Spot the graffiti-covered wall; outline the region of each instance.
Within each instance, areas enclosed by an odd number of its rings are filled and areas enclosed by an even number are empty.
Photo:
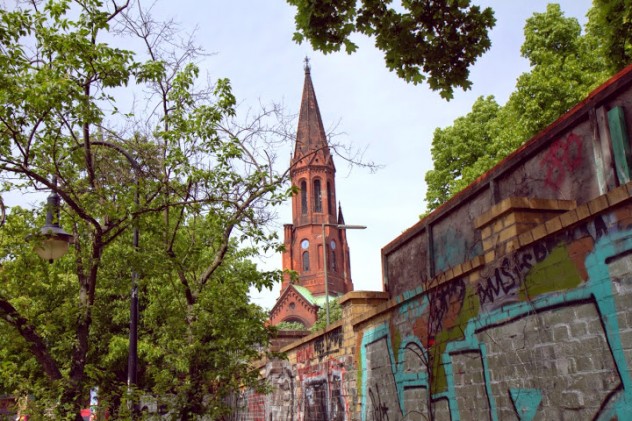
[[[382,250],[384,292],[353,292],[342,298],[343,319],[319,334],[313,334],[286,347],[287,360],[268,361],[260,367],[271,385],[271,393],[241,395],[236,404],[239,420],[355,420],[359,421],[438,420],[537,420],[632,419],[632,196],[630,142],[628,132],[632,126],[632,67],[618,75],[456,197],[401,235]]]

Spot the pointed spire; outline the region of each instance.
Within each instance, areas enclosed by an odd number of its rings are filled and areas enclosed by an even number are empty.
[[[344,225],[345,223],[342,211],[341,204],[339,201],[338,218],[337,224],[340,225]]]
[[[324,164],[330,161],[330,154],[328,144],[311,78],[311,68],[309,62],[309,58],[306,57],[304,66],[305,74],[305,78],[298,123],[296,144],[293,158],[295,162],[307,156],[310,162],[317,156],[322,158],[321,164]]]
[[[310,72],[310,67],[309,63],[310,59],[306,56],[304,60],[304,68],[305,74],[309,74]]]

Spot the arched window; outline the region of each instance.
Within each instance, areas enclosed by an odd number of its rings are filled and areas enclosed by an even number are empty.
[[[307,184],[305,180],[302,180],[300,184],[301,196],[301,213],[303,214],[307,214],[308,205],[307,192]]]
[[[308,251],[304,251],[302,255],[303,269],[303,271],[308,271],[310,270],[309,253]]]
[[[327,182],[327,203],[328,213],[329,215],[333,215],[334,211],[333,210],[334,207],[333,202],[333,193],[332,191],[330,182]]]
[[[314,208],[314,212],[322,212],[322,208],[321,187],[321,183],[320,179],[315,179],[313,182],[313,188]]]
[[[331,259],[330,257],[331,265],[331,270],[335,272],[337,269],[336,254],[334,249],[331,249]]]

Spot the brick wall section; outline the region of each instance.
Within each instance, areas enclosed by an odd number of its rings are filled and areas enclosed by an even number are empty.
[[[343,297],[343,320],[284,348],[288,356],[281,371],[278,361],[262,362],[262,371],[276,387],[266,398],[265,416],[245,415],[240,419],[397,421],[430,419],[437,420],[632,419],[632,186],[624,183],[613,169],[621,155],[605,153],[611,149],[606,113],[617,106],[628,128],[632,126],[632,66],[601,87],[588,98],[443,207],[405,232],[383,249],[385,292]]]
[[[568,201],[546,199],[522,198],[507,198],[476,219],[474,223],[475,228],[480,230],[483,243],[483,249],[485,253],[492,251],[501,254],[515,250],[519,247],[518,235],[530,230],[542,224],[567,211],[576,207],[576,201]]]

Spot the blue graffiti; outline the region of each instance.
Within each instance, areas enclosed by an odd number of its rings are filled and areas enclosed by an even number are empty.
[[[602,322],[605,335],[621,385],[620,390],[610,395],[597,416],[596,420],[623,419],[632,419],[632,381],[626,360],[619,332],[615,299],[607,262],[620,255],[632,250],[632,232],[611,230],[608,234],[602,230],[596,238],[593,250],[584,260],[588,278],[586,282],[570,291],[544,294],[525,302],[515,302],[479,315],[468,321],[464,329],[462,340],[449,342],[440,357],[445,370],[447,387],[445,392],[433,394],[432,399],[446,398],[448,402],[451,419],[457,421],[461,419],[457,401],[452,364],[452,355],[464,352],[478,352],[481,357],[483,374],[491,420],[499,420],[498,410],[491,387],[492,381],[489,367],[486,345],[477,338],[477,332],[514,320],[557,307],[592,302]],[[418,338],[411,335],[402,339],[398,352],[400,360],[397,364],[393,354],[389,326],[385,323],[364,333],[361,348],[361,362],[366,365],[366,349],[370,344],[383,339],[387,345],[391,370],[399,399],[399,414],[406,414],[403,389],[414,386],[429,388],[428,372],[405,372],[406,349],[417,354],[421,361],[429,356]],[[510,394],[521,420],[530,420],[535,417],[541,400],[541,393],[534,389],[511,389]],[[367,373],[364,373],[362,385],[362,420],[366,421],[367,407]],[[407,307],[400,315],[418,314],[419,309],[428,307],[428,295],[421,297],[421,305]]]

